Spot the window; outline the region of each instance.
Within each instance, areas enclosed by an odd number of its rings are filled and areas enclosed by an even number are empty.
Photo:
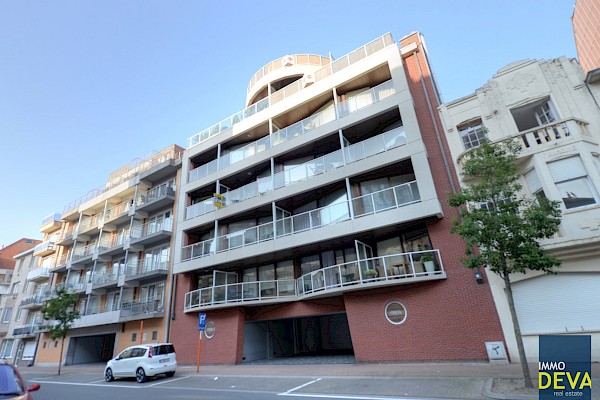
[[[519,131],[526,131],[533,128],[553,123],[557,120],[557,115],[549,98],[547,97],[542,99],[538,100],[511,110],[512,115]]]
[[[483,126],[480,120],[475,120],[458,126],[458,130],[465,150],[478,146],[488,141],[485,135],[485,131]]]
[[[3,323],[7,323],[10,322],[11,317],[12,313],[12,308],[8,307],[5,310],[4,317],[2,321]]]
[[[524,175],[528,185],[532,193],[536,199],[547,198],[535,169],[532,169]]]
[[[12,351],[14,343],[14,339],[5,339],[2,343],[2,345],[0,349],[0,358],[11,358],[12,356]]]
[[[23,263],[24,263],[24,259],[19,259],[18,265],[17,268],[16,274],[19,275],[22,269]]]
[[[21,321],[22,317],[23,314],[25,310],[23,308],[19,308],[18,312],[15,319],[16,322]]]
[[[156,341],[158,337],[158,333],[157,331],[153,331],[152,334],[152,339],[150,340],[155,341]]]
[[[131,340],[132,342],[136,342],[137,338],[137,333],[132,333],[132,338]]]
[[[548,166],[550,173],[559,192],[565,207],[570,209],[595,204],[597,203],[597,195],[587,176],[587,172],[580,157],[576,156],[549,163]]]
[[[18,282],[17,282],[13,284],[11,292],[13,294],[18,294],[19,290],[20,283]]]

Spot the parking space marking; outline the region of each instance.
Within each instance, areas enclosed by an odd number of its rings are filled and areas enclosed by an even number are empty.
[[[150,387],[172,382],[180,380],[189,378],[189,376],[184,376],[176,378],[161,381],[154,383],[150,385],[145,385],[145,387]]]
[[[42,381],[38,380],[31,380],[31,382],[38,383],[42,383],[46,385],[49,384],[61,385],[82,386],[86,386],[109,387],[114,387],[127,388],[140,389],[144,387],[139,387],[127,385],[117,385],[109,384],[85,383],[63,382]]]
[[[323,378],[317,378],[313,380],[304,384],[291,389],[284,393],[284,394],[288,394],[300,389],[301,389],[309,385],[317,382],[321,380]]]
[[[399,398],[390,397],[362,396],[339,395],[317,394],[311,394],[289,393],[279,393],[278,395],[283,396],[305,397],[312,398],[321,398],[338,399],[361,400],[445,400],[443,399],[414,398],[403,397]]]

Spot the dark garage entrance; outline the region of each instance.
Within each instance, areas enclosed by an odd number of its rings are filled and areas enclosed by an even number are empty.
[[[317,357],[322,356],[353,355],[352,343],[347,318],[345,313],[254,322],[246,322],[244,332],[243,362],[247,362],[259,360],[285,358],[304,356]]]
[[[89,336],[73,337],[71,338],[68,346],[65,364],[67,365],[91,363],[106,362],[112,358],[116,335],[114,333],[110,334],[106,334]]]

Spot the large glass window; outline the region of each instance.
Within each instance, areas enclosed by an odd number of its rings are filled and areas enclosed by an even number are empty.
[[[12,309],[11,307],[7,307],[5,310],[4,315],[2,322],[5,323],[9,323],[11,318],[12,313]]]
[[[597,203],[597,196],[594,188],[588,178],[586,169],[580,157],[576,156],[549,163],[548,167],[556,186],[567,209],[580,207]]]
[[[0,349],[0,358],[11,358],[12,356],[12,351],[14,343],[14,339],[5,339],[2,343],[2,345]]]

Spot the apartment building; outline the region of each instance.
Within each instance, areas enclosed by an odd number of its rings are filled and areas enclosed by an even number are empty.
[[[388,33],[337,59],[311,54],[288,55],[264,65],[251,79],[246,91],[247,108],[191,137],[182,159],[182,175],[177,204],[177,229],[174,250],[174,311],[170,339],[176,344],[180,363],[196,363],[199,314],[205,312],[207,324],[201,358],[203,363],[240,363],[256,360],[299,355],[347,354],[359,361],[487,360],[486,343],[505,340],[487,281],[459,264],[465,242],[449,232],[457,211],[447,205],[447,195],[459,187],[437,111],[440,100],[421,35],[415,32],[396,43]]]
[[[592,336],[592,360],[600,361],[599,329],[600,317],[598,311],[600,276],[598,260],[600,253],[600,114],[593,97],[599,98],[599,87],[586,86],[586,77],[576,60],[561,57],[553,60],[526,60],[513,63],[498,71],[487,83],[470,95],[442,105],[439,109],[455,167],[459,172],[464,155],[472,148],[486,141],[495,143],[510,140],[516,140],[523,147],[518,159],[524,195],[561,201],[563,215],[558,234],[554,237],[544,241],[544,247],[563,261],[558,275],[549,275],[533,272],[511,276],[514,299],[528,359],[533,362],[538,356],[538,335],[553,334],[583,334]],[[504,283],[496,276],[490,273],[489,279],[511,357],[518,360],[513,326],[504,292]]]
[[[165,340],[168,327],[169,303],[167,295],[170,283],[171,243],[174,219],[174,206],[183,149],[174,145],[130,163],[110,174],[107,183],[66,206],[62,213],[51,215],[42,222],[43,242],[36,247],[33,254],[40,258],[37,274],[51,278],[36,287],[34,303],[29,308],[40,307],[52,296],[56,288],[61,286],[78,293],[79,299],[76,307],[81,315],[68,334],[63,361],[66,365],[108,360],[125,347],[138,343]],[[41,332],[35,361],[37,365],[57,365],[60,355],[59,342],[51,340],[47,332]]]
[[[38,323],[42,320],[39,312],[34,309],[29,310],[30,300],[33,297],[38,280],[47,280],[49,276],[41,277],[36,273],[37,267],[38,259],[33,255],[34,247],[21,253],[14,256],[15,266],[10,275],[5,275],[1,285],[6,287],[5,293],[0,298],[0,335],[3,335],[2,343],[0,347],[0,357],[10,360],[16,365],[27,365],[33,362],[35,354],[39,327]],[[34,242],[39,244],[39,240]]]

